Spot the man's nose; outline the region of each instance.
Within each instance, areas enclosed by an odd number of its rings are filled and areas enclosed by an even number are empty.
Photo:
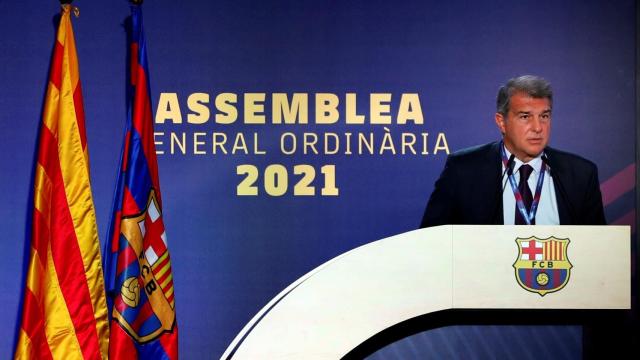
[[[536,132],[541,132],[542,130],[542,123],[539,117],[535,117],[535,115],[532,120],[531,127],[532,125],[532,130]]]

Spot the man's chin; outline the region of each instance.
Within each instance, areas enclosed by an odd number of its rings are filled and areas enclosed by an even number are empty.
[[[535,147],[537,148],[533,148],[528,151],[527,152],[527,156],[531,158],[535,158],[541,155],[544,150],[544,147]]]

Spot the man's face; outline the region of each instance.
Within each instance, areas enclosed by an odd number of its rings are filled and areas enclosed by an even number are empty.
[[[549,99],[545,98],[534,98],[522,92],[515,92],[510,99],[510,108],[506,118],[501,114],[497,113],[495,117],[496,123],[498,127],[503,135],[505,145],[510,152],[523,162],[527,162],[541,154],[548,142],[551,128],[551,108]]]

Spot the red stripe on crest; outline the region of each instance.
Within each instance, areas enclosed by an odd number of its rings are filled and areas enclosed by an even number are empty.
[[[142,306],[135,320],[130,324],[133,329],[137,332],[138,332],[140,328],[144,323],[144,322],[148,320],[150,316],[154,315],[153,309],[151,306],[149,301],[146,301]]]
[[[132,247],[128,246],[121,250],[118,255],[117,265],[116,276],[119,276],[122,272],[124,270],[131,264],[137,261],[137,257]]]
[[[526,269],[525,272],[525,284],[530,287],[532,287],[533,282],[532,279],[532,270],[530,269]]]
[[[553,282],[553,287],[554,289],[559,287],[561,284],[561,271],[557,269],[554,269],[552,274]]]

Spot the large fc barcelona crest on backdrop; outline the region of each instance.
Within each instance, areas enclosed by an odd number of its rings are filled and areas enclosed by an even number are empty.
[[[539,239],[535,237],[528,238],[517,238],[516,242],[518,246],[518,256],[514,264],[516,278],[521,287],[529,291],[537,293],[543,296],[548,293],[559,291],[568,283],[572,266],[567,256],[567,250],[570,240],[568,239],[559,239],[552,237],[545,239]]]

